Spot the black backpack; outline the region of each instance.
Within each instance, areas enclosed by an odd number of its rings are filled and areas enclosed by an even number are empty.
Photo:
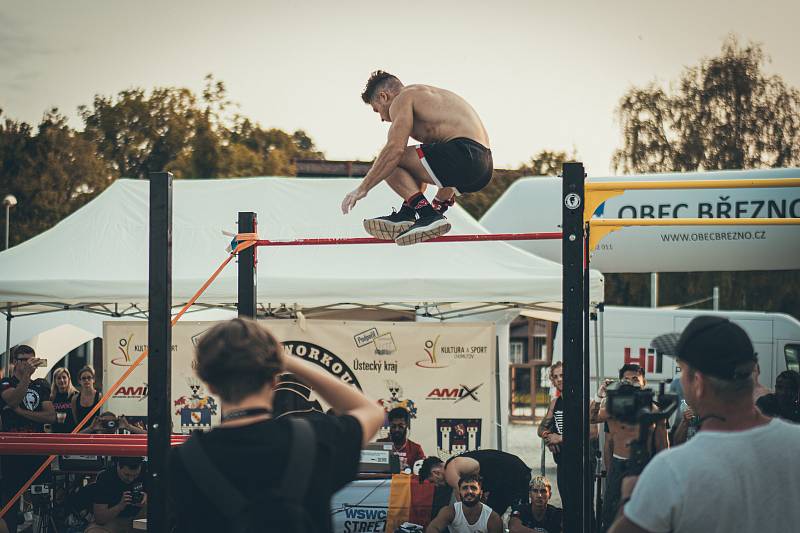
[[[317,529],[303,506],[316,453],[315,435],[311,424],[303,418],[289,417],[291,431],[290,438],[290,451],[286,470],[280,484],[255,499],[250,499],[232,484],[213,463],[201,446],[197,436],[190,437],[178,450],[186,469],[195,484],[225,517],[232,533],[261,533],[265,532],[312,533]]]

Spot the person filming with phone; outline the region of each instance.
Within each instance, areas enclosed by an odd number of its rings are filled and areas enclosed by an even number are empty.
[[[147,434],[146,430],[131,423],[127,419],[124,415],[117,416],[109,410],[94,418],[90,426],[81,431],[81,433],[96,434],[115,434],[119,433],[142,434]]]
[[[18,345],[11,352],[13,367],[10,376],[0,380],[0,414],[3,432],[43,433],[45,424],[56,423],[56,414],[54,406],[50,399],[51,387],[45,379],[33,379],[33,375],[37,368],[46,366],[46,361],[36,357],[35,352],[29,345]],[[3,477],[0,486],[2,505],[6,504],[43,463],[45,458],[41,456],[25,455],[0,456],[0,467]],[[9,531],[16,531],[19,520],[18,514],[11,509],[4,518]],[[50,470],[46,470],[40,478],[45,477]]]
[[[99,474],[93,488],[92,495],[94,522],[87,527],[84,533],[133,533],[133,519],[146,517],[147,494],[145,484],[146,477],[143,464],[143,457],[118,457],[113,460],[113,465]]]

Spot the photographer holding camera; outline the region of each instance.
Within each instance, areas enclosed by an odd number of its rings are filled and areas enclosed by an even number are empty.
[[[757,358],[751,341],[742,328],[726,319],[699,315],[691,321],[680,335],[668,334],[656,338],[652,344],[659,352],[676,357],[681,369],[681,380],[686,400],[695,410],[701,421],[701,431],[685,444],[656,455],[639,476],[625,479],[622,486],[622,508],[610,531],[614,533],[671,532],[728,533],[732,531],[751,532],[758,531],[771,532],[796,531],[800,520],[800,478],[796,461],[800,454],[800,427],[778,419],[771,420],[760,413],[753,403],[753,371]]]
[[[611,384],[605,383],[598,392],[601,404],[598,420],[605,420],[605,439],[603,457],[605,469],[607,473],[602,515],[602,531],[608,530],[616,515],[619,504],[622,479],[626,475],[629,461],[631,457],[631,445],[639,436],[639,424],[634,420],[625,420],[615,416],[607,410],[604,397],[608,388],[615,390],[635,389],[644,390],[647,384],[644,368],[636,364],[624,364],[619,371],[619,381]],[[661,420],[650,429],[651,435],[648,444],[647,456],[651,457],[669,446],[666,424],[666,420]]]
[[[11,376],[0,380],[0,414],[3,432],[15,432],[42,433],[44,424],[53,424],[56,420],[56,413],[50,397],[51,387],[45,379],[31,379],[37,367],[46,365],[45,361],[36,357],[33,349],[26,345],[18,345],[11,352],[13,368]],[[1,456],[0,466],[3,477],[0,486],[2,505],[9,501],[42,464],[46,458],[41,456],[23,455]],[[3,516],[9,531],[16,532],[19,521],[19,517],[15,507]],[[49,472],[49,468],[40,478],[45,477]]]
[[[113,459],[114,465],[100,473],[93,487],[92,496],[94,522],[87,527],[84,533],[133,533],[133,519],[146,517],[147,494],[145,490],[146,477],[143,466],[143,457],[118,457]]]
[[[129,422],[124,415],[117,416],[109,410],[94,418],[90,426],[81,431],[81,433],[96,434],[116,434],[125,431],[131,434],[146,434],[147,431]]]

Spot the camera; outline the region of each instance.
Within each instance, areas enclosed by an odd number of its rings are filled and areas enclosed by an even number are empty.
[[[48,484],[34,484],[30,486],[30,491],[32,495],[49,495],[51,490]]]
[[[143,484],[138,482],[130,491],[131,501],[132,504],[139,504],[143,501],[144,497]]]
[[[651,412],[653,403],[654,394],[652,390],[646,388],[644,389],[625,381],[617,381],[608,386],[606,390],[607,394],[606,409],[610,417],[620,421],[632,424],[636,424],[639,420],[639,415],[643,412]]]
[[[101,427],[105,430],[116,430],[118,426],[118,424],[117,420],[113,419],[103,419],[105,420],[101,420]]]

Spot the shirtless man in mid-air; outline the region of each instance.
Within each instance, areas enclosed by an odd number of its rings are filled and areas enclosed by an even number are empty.
[[[393,240],[400,245],[415,244],[447,233],[452,227],[443,214],[454,202],[453,195],[480,191],[489,183],[492,177],[493,163],[487,132],[474,109],[461,97],[450,91],[426,85],[403,85],[397,77],[383,71],[375,71],[371,76],[362,95],[363,101],[371,106],[383,121],[391,123],[387,142],[359,187],[346,195],[341,206],[346,215],[370,190],[384,180],[404,200],[400,210],[389,215],[363,220],[367,232],[376,238]],[[438,190],[431,204],[425,199],[424,192],[428,184],[437,186]],[[423,144],[407,146],[410,136]]]

